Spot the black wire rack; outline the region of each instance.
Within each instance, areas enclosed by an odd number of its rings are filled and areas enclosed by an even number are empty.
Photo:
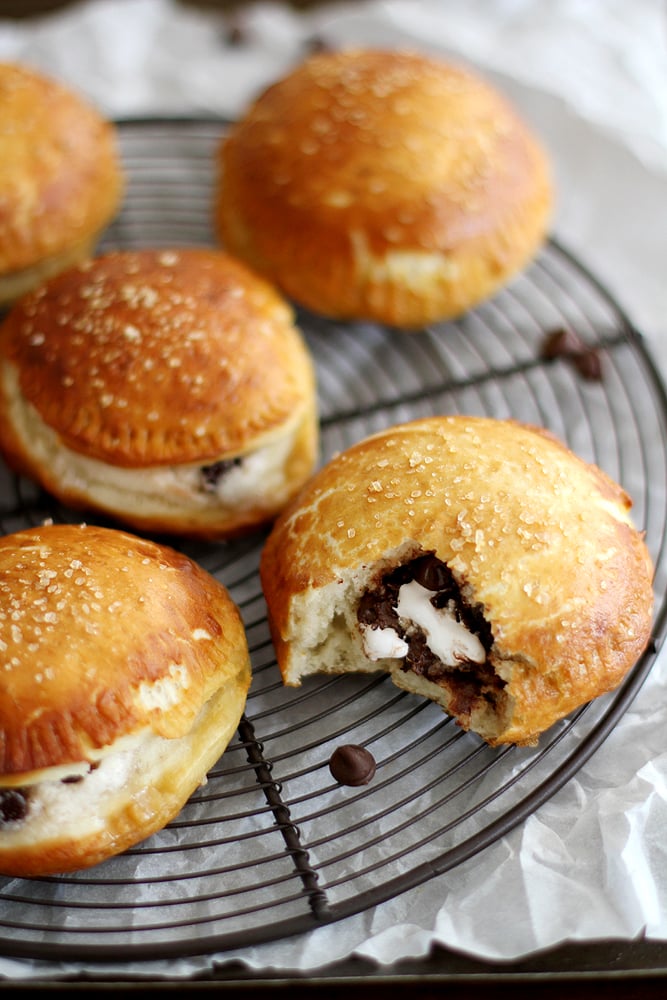
[[[384,675],[308,678],[300,689],[284,689],[274,659],[257,572],[263,535],[230,544],[168,542],[186,551],[226,585],[244,616],[255,676],[239,731],[204,784],[169,827],[124,854],[85,872],[59,877],[0,880],[0,952],[6,956],[97,961],[128,961],[224,952],[301,933],[365,910],[447,871],[494,843],[548,799],[585,763],[617,723],[646,678],[660,646],[665,618],[666,553],[667,397],[641,337],[607,289],[557,241],[550,240],[534,263],[503,292],[462,318],[409,335],[368,323],[342,324],[299,311],[298,317],[318,370],[323,461],[368,433],[406,419],[442,412],[514,417],[550,428],[584,458],[596,462],[623,485],[633,498],[635,521],[644,530],[656,567],[655,641],[618,690],[583,707],[545,733],[537,748],[492,748],[456,727],[436,706],[395,688]],[[129,182],[124,208],[98,249],[216,244],[211,222],[215,150],[226,128],[220,120],[141,119],[117,123]],[[37,488],[0,467],[0,530],[8,532],[51,519],[78,519]],[[377,772],[371,784],[355,788],[338,786],[327,766],[333,750],[346,743],[364,744],[377,760]],[[576,331],[601,360],[602,378],[584,378],[568,357],[544,360],[544,337],[563,326]]]

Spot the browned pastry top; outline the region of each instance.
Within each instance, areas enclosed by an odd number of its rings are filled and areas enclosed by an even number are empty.
[[[407,51],[346,49],[314,55],[262,93],[232,129],[220,147],[221,183],[216,217],[223,242],[303,304],[336,315],[377,315],[392,321],[460,311],[523,265],[544,238],[552,204],[550,169],[542,146],[501,93],[466,68]],[[415,252],[433,261],[414,259]]]
[[[380,568],[395,565],[402,552],[430,552],[447,565],[470,604],[480,606],[494,636],[490,657],[514,705],[511,728],[493,736],[506,742],[526,742],[572,708],[617,686],[645,648],[650,635],[653,601],[651,560],[642,535],[630,522],[630,500],[624,490],[597,467],[582,460],[548,432],[513,421],[451,415],[418,420],[381,431],[336,456],[316,474],[275,524],[262,553],[261,572],[279,664],[286,683],[299,683],[301,671],[315,670],[328,602],[342,601]]]
[[[497,224],[514,194],[531,177],[533,153],[520,125],[504,99],[481,80],[462,68],[402,52],[367,51],[361,55],[349,51],[316,55],[283,80],[270,87],[247,117],[234,127],[233,142],[251,184],[253,169],[269,187],[259,194],[258,211],[280,201],[283,188],[296,192],[291,204],[307,222],[309,215],[350,219],[350,227],[366,225],[373,251],[400,242],[399,233],[419,233],[418,245],[428,248],[452,248],[460,241]],[[400,208],[392,218],[386,215],[387,188]],[[431,201],[421,196],[432,191]]]
[[[123,179],[114,127],[83,99],[58,82],[17,64],[0,63],[0,273],[18,271],[79,244],[102,229],[116,211],[122,195]]]
[[[106,746],[145,727],[164,737],[179,737],[188,731],[205,701],[234,678],[250,672],[244,628],[235,605],[222,585],[188,558],[169,548],[119,531],[84,525],[45,525],[0,538],[0,772],[4,781],[11,776],[85,759],[89,750]]]
[[[205,461],[260,445],[295,415],[312,406],[312,367],[301,336],[293,325],[292,311],[272,288],[227,254],[214,250],[191,248],[115,252],[99,257],[63,273],[17,303],[0,329],[0,355],[17,366],[21,393],[69,448],[108,463],[133,467]]]

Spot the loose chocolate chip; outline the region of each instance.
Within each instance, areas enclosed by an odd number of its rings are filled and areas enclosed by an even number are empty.
[[[592,381],[599,381],[602,376],[602,366],[600,356],[597,350],[591,348],[586,350],[572,359],[579,373],[586,379]]]
[[[362,746],[351,744],[346,744],[337,748],[331,756],[329,762],[330,771],[335,780],[341,785],[356,786],[368,784],[376,773],[376,763],[372,754]]]
[[[19,788],[15,789],[4,789],[0,791],[0,825],[12,822],[18,822],[24,819],[28,810],[28,794],[22,789]]]
[[[546,359],[555,359],[561,357],[578,354],[586,350],[586,345],[576,332],[572,329],[568,327],[559,327],[547,333],[542,348],[542,356]]]
[[[573,329],[565,327],[561,327],[549,332],[546,336],[542,346],[542,357],[549,361],[560,357],[569,358],[579,373],[584,378],[591,381],[601,380],[602,374],[602,366],[599,352],[593,347],[588,346]]]

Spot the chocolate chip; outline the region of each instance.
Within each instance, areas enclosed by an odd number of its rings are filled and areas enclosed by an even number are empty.
[[[588,346],[574,330],[568,327],[561,327],[549,332],[544,339],[541,354],[545,360],[554,360],[560,357],[570,359],[581,376],[587,380],[596,381],[602,378],[602,366],[599,352],[595,348]]]
[[[356,786],[368,784],[376,773],[376,763],[372,754],[362,746],[351,744],[346,744],[337,748],[331,756],[329,762],[330,771],[335,780],[341,785]]]
[[[243,45],[248,41],[247,32],[245,25],[239,17],[233,14],[228,17],[224,37],[224,41],[232,47]]]
[[[312,54],[323,53],[331,51],[331,47],[326,40],[319,36],[313,36],[305,41],[309,53]]]
[[[602,366],[599,353],[594,349],[588,349],[573,358],[573,362],[579,373],[586,379],[592,381],[599,381],[602,376]]]
[[[493,644],[493,635],[484,615],[482,607],[469,605],[464,599],[448,566],[430,552],[394,569],[383,577],[360,598],[357,610],[357,617],[360,624],[378,628],[392,628],[403,640],[408,638],[400,625],[396,608],[398,602],[400,587],[413,579],[432,592],[431,603],[435,608],[449,607],[457,620],[478,637],[488,653]],[[419,629],[410,629],[409,651],[405,659],[404,669],[415,669],[415,662],[421,663],[418,672],[427,674],[425,665],[427,657],[433,664],[438,660],[426,645],[423,649],[417,638]]]
[[[85,774],[72,774],[66,776],[61,779],[61,783],[70,784],[78,783],[84,780]],[[100,761],[87,762],[87,773],[90,773],[96,770],[99,766]]]
[[[568,327],[559,327],[547,333],[542,348],[542,356],[546,359],[554,359],[561,357],[578,354],[586,350],[586,345],[575,331]]]
[[[220,479],[227,472],[232,468],[241,464],[242,458],[236,457],[228,460],[223,460],[201,467],[200,472],[201,484],[204,491],[209,492],[214,492]]]
[[[412,565],[415,580],[426,589],[432,591],[440,591],[453,586],[453,578],[451,572],[445,564],[433,555],[427,555],[414,561]]]
[[[18,822],[24,819],[28,810],[28,796],[27,792],[19,788],[15,789],[12,788],[0,790],[0,825],[12,822]]]

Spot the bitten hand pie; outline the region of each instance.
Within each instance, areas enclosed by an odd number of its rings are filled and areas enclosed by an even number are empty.
[[[303,677],[317,672],[388,671],[397,686],[438,702],[464,729],[474,731],[490,744],[531,744],[560,717],[619,684],[648,644],[652,621],[652,564],[643,536],[630,522],[630,500],[624,491],[598,468],[581,460],[546,430],[492,418],[453,416],[429,418],[389,428],[356,444],[324,466],[274,525],[261,557],[261,577],[279,666],[286,685],[299,685]]]
[[[314,368],[304,340],[293,323],[292,310],[270,286],[224,252],[191,248],[115,252],[90,260],[54,278],[15,305],[0,328],[0,448],[10,466],[35,480],[60,500],[75,508],[105,512],[138,529],[202,537],[229,538],[268,523],[305,482],[316,461],[318,433]]]
[[[259,95],[220,143],[215,221],[221,243],[278,286],[291,299],[317,313],[344,319],[367,319],[408,329],[459,315],[490,296],[526,266],[544,242],[552,213],[553,191],[549,158],[540,141],[502,94],[469,70],[416,52],[366,49],[350,49],[313,55]]]
[[[0,63],[0,305],[9,303],[51,276],[89,255],[102,232],[118,211],[124,190],[124,180],[114,127],[81,97],[59,82],[18,64]]]
[[[3,610],[0,616],[0,872],[7,875],[34,876],[83,869],[121,852],[162,828],[178,813],[229,744],[244,710],[251,674],[244,628],[238,610],[224,587],[191,560],[167,547],[116,530],[82,525],[49,525],[0,537],[0,584]]]

